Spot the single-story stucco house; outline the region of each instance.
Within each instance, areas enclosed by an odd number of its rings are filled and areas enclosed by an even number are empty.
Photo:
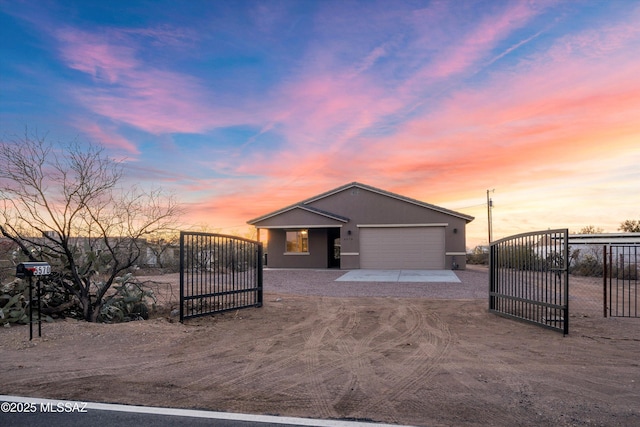
[[[251,220],[247,223],[256,226],[259,236],[262,229],[268,230],[267,256],[267,266],[273,268],[330,268],[353,269],[449,269],[466,267],[465,227],[473,217],[360,183],[353,182]]]

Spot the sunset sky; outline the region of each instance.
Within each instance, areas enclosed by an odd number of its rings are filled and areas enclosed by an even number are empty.
[[[575,233],[588,224],[614,233],[625,219],[640,219],[640,1],[167,1],[0,1],[0,135],[4,139],[34,130],[52,140],[101,143],[116,159],[124,159],[128,178],[144,185],[159,185],[175,192],[188,210],[184,223],[213,231],[247,234],[246,221],[354,180],[477,217],[467,227],[467,247],[487,243],[487,190],[492,189],[494,238],[549,228],[566,228]]]

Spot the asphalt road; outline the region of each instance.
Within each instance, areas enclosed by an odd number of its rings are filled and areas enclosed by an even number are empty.
[[[392,427],[389,425],[365,422],[341,420],[318,420],[302,418],[269,416],[180,409],[135,406],[86,402],[67,401],[0,395],[0,425],[4,427],[54,427],[58,426],[73,427],[85,427],[89,425],[113,426],[160,427],[203,426],[226,427],[289,427],[293,426],[342,427]]]

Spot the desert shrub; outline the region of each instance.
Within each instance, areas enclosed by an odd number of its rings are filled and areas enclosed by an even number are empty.
[[[117,284],[113,287],[115,292],[108,296],[100,311],[97,320],[101,322],[112,323],[135,320],[145,320],[149,318],[149,312],[155,309],[156,298],[153,291],[149,288],[138,282],[133,275],[129,273],[122,277],[116,278]]]
[[[156,298],[153,291],[149,287],[138,282],[132,274],[127,274],[116,279],[117,284],[113,286],[113,292],[107,296],[96,321],[108,323],[148,319],[150,314],[155,308]],[[40,287],[42,319],[46,321],[51,321],[55,318],[69,317],[83,320],[83,311],[76,297],[65,290],[54,275],[41,281]],[[16,279],[0,287],[0,324],[7,326],[14,324],[29,324],[29,284],[27,280]],[[34,281],[33,298],[35,303],[37,288]],[[34,318],[38,317],[37,308],[34,304]],[[102,285],[98,281],[97,286]]]
[[[466,257],[466,260],[467,264],[480,265],[488,265],[489,263],[489,254],[487,253],[473,253],[469,254],[469,252]]]
[[[570,267],[570,273],[577,276],[602,277],[603,270],[603,266],[602,262],[592,255],[585,255],[584,257],[575,260],[573,264]]]
[[[504,245],[498,247],[495,253],[496,257],[496,263],[499,268],[507,268],[519,270],[536,270],[540,268],[540,258],[534,251],[531,245],[512,244],[514,245]]]
[[[25,280],[17,279],[3,285],[0,289],[0,324],[7,327],[13,324],[29,324],[29,282]],[[52,318],[44,315],[43,320],[52,322]],[[38,317],[37,307],[34,307],[34,318]],[[37,287],[34,285],[33,295],[35,301]]]
[[[612,268],[611,277],[624,280],[638,280],[638,267],[635,263],[633,264],[628,264],[623,267],[615,266]]]
[[[8,326],[12,323],[28,323],[27,306],[28,308],[28,291],[29,293],[28,283],[21,280],[14,280],[14,281],[2,286],[2,290],[0,294],[0,321],[4,326]]]

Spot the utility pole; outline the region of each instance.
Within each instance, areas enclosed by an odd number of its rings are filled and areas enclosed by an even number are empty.
[[[495,189],[491,189],[493,190],[487,190],[487,200],[488,222],[488,241],[489,245],[491,244],[492,240],[492,201],[490,198],[490,191],[491,193],[495,191]]]

